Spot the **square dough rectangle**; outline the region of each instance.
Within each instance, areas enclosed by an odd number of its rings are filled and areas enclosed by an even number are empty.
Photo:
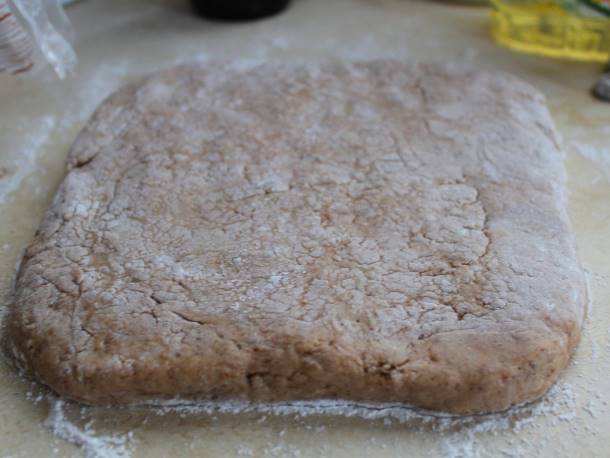
[[[530,86],[510,76],[445,65],[382,61],[310,65],[266,64],[249,67],[227,64],[192,64],[165,70],[120,90],[102,103],[69,152],[67,174],[23,260],[7,325],[8,350],[17,365],[62,395],[89,403],[125,403],[150,399],[181,397],[267,401],[337,398],[362,401],[403,402],[421,407],[459,413],[499,410],[541,396],[552,384],[578,342],[586,297],[584,281],[566,211],[565,176],[558,139],[542,96]]]

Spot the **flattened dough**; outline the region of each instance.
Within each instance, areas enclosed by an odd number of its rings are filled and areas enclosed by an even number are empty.
[[[567,216],[562,155],[542,95],[510,76],[439,65],[375,61],[349,64],[239,66],[219,64],[193,64],[162,71],[116,92],[96,112],[69,152],[67,175],[24,257],[7,326],[8,350],[19,367],[63,396],[90,403],[125,403],[156,398],[183,397],[268,401],[337,398],[356,400],[403,402],[430,409],[461,413],[499,410],[541,396],[558,376],[578,341],[587,294]]]

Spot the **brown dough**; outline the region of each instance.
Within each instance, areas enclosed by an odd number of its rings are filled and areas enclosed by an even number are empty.
[[[117,92],[101,105],[69,152],[68,173],[23,260],[7,330],[9,352],[21,368],[63,396],[91,403],[123,403],[176,396],[267,401],[333,398],[356,400],[403,402],[430,409],[461,413],[499,410],[543,395],[557,377],[578,341],[587,294],[567,216],[562,155],[542,95],[513,77],[448,66],[375,61],[304,66],[266,64],[248,68],[234,64],[187,65],[160,72]]]

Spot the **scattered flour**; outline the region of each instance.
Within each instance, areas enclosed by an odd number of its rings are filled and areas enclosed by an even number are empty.
[[[610,183],[610,148],[606,147],[599,147],[595,145],[586,143],[576,142],[573,145],[577,153],[590,161],[594,164],[601,175],[597,178],[598,182],[600,178],[605,178],[607,183]]]
[[[254,456],[254,454],[251,448],[244,446],[239,446],[237,449],[236,454],[237,452],[237,456],[252,457]]]
[[[132,436],[131,432],[124,436],[96,436],[90,425],[87,425],[82,429],[73,424],[66,418],[64,410],[64,401],[53,396],[49,396],[49,415],[43,424],[56,436],[76,445],[80,446],[87,458],[125,458],[130,456],[127,446]]]
[[[111,64],[103,64],[96,66],[95,70],[91,74],[84,78],[82,83],[77,85],[75,96],[68,109],[65,116],[60,120],[60,128],[67,129],[71,129],[75,124],[79,124],[85,121],[93,112],[98,105],[108,96],[122,85],[129,72],[129,66],[127,61],[119,61]]]
[[[367,420],[382,420],[384,425],[389,426],[395,421],[417,431],[428,431],[438,435],[438,446],[433,452],[434,456],[449,458],[477,458],[485,455],[486,450],[477,441],[479,434],[495,434],[505,431],[521,431],[543,416],[551,419],[551,423],[561,421],[569,421],[575,416],[576,398],[572,386],[564,383],[555,385],[541,401],[517,406],[505,412],[487,415],[457,416],[420,410],[399,404],[378,404],[328,400],[264,404],[260,403],[171,400],[130,406],[125,409],[149,409],[157,415],[178,414],[181,418],[193,415],[232,414],[255,413],[262,415],[258,422],[265,422],[268,415],[292,416],[297,419],[313,416],[320,417],[354,417]],[[96,435],[90,422],[79,428],[66,417],[64,401],[49,394],[49,414],[44,424],[56,436],[81,447],[87,458],[127,458],[131,456],[129,446],[133,439],[133,433],[108,436]],[[264,456],[298,457],[302,453],[295,446],[284,442],[285,430],[278,433],[279,443],[268,442],[263,451]],[[519,458],[529,456],[521,446],[501,450],[504,456]],[[237,456],[249,457],[257,454],[249,447],[242,445],[236,449]],[[319,434],[327,431],[326,425],[319,425],[314,428],[307,428]],[[384,448],[388,446],[373,437],[371,444]],[[594,409],[590,402],[585,411]]]
[[[23,180],[34,172],[40,165],[41,156],[47,153],[46,148],[52,146],[71,142],[74,136],[74,128],[80,125],[86,120],[101,101],[121,85],[128,72],[127,62],[98,65],[92,75],[86,75],[81,81],[73,80],[70,95],[63,98],[62,107],[48,108],[49,114],[34,117],[25,115],[11,126],[10,135],[8,129],[5,135],[0,135],[0,149],[3,153],[0,162],[0,206],[4,203],[8,195],[17,189]],[[58,103],[52,96],[42,94],[46,101],[41,104],[54,106]],[[46,194],[47,190],[40,187],[34,190],[36,196]],[[34,99],[24,101],[25,105],[33,103]],[[36,96],[37,90],[32,90],[32,97]],[[58,112],[65,113],[58,117]],[[60,154],[67,153],[62,150]],[[68,105],[64,106],[67,99]]]
[[[439,444],[433,455],[449,458],[477,458],[487,451],[477,442],[477,436],[486,433],[495,434],[505,431],[521,431],[541,417],[548,417],[552,424],[561,421],[568,421],[575,416],[576,398],[573,387],[564,383],[555,385],[542,400],[514,407],[504,412],[486,415],[458,416],[421,410],[400,404],[380,404],[330,400],[289,402],[264,404],[264,403],[202,401],[194,402],[179,399],[143,404],[159,415],[174,413],[181,415],[192,415],[217,413],[228,414],[256,413],[262,415],[258,422],[265,422],[268,415],[280,415],[301,418],[312,416],[321,417],[354,417],[367,420],[382,420],[384,425],[390,425],[395,421],[418,431],[432,431],[439,434]],[[296,449],[288,449],[285,443],[268,445],[264,451],[269,456],[295,456]],[[528,454],[522,449],[515,447],[505,451],[505,456],[524,457]],[[322,425],[313,429],[317,433],[324,432],[327,428]],[[285,435],[283,430],[279,434],[280,440]]]
[[[6,196],[15,190],[19,185],[23,179],[33,171],[37,163],[41,150],[47,143],[51,134],[56,126],[57,122],[56,118],[50,115],[46,115],[35,119],[30,119],[23,123],[18,129],[19,130],[14,137],[7,138],[3,143],[3,155],[0,165],[6,172],[0,179],[0,205],[4,203]]]

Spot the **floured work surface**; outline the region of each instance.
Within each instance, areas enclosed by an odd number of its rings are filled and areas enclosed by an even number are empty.
[[[543,395],[565,365],[578,340],[586,295],[565,210],[563,160],[541,94],[512,77],[441,66],[378,62],[298,67],[283,65],[238,66],[192,65],[164,71],[116,93],[101,106],[69,152],[69,171],[22,264],[8,326],[9,347],[17,363],[62,395],[92,403],[118,403],[179,396],[266,401],[328,398],[405,403],[451,412],[495,411]]]

